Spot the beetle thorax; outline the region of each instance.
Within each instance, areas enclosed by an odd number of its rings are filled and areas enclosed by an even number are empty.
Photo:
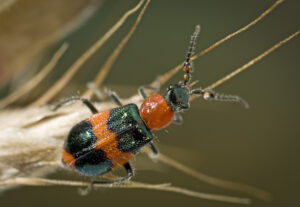
[[[142,105],[141,106],[139,111],[142,119],[148,128],[148,129],[153,130],[157,130],[163,128],[167,126],[172,122],[174,115],[173,111],[171,109],[165,100],[164,97],[159,94],[155,94],[146,98]]]

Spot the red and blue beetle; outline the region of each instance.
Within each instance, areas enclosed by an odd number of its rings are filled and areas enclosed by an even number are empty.
[[[196,39],[201,27],[197,25],[191,39],[186,60],[183,67],[185,73],[184,80],[176,84],[169,86],[164,96],[157,94],[148,96],[145,89],[159,90],[150,86],[141,86],[138,90],[145,100],[139,108],[134,104],[123,105],[116,93],[112,92],[109,94],[119,106],[119,107],[104,111],[99,112],[89,100],[79,97],[74,97],[62,102],[55,106],[56,109],[68,103],[78,100],[82,101],[91,111],[93,115],[78,123],[72,128],[65,142],[63,150],[63,163],[71,169],[85,176],[99,176],[123,165],[127,172],[127,176],[113,180],[93,181],[91,185],[98,183],[106,184],[119,183],[132,178],[134,173],[129,161],[144,146],[149,145],[153,152],[157,155],[158,151],[153,142],[153,135],[151,131],[161,129],[166,127],[173,122],[181,123],[182,119],[179,112],[190,108],[189,98],[194,95],[203,95],[204,99],[231,101],[239,102],[248,108],[247,103],[238,96],[230,95],[218,95],[211,91],[200,89],[192,89],[190,85],[191,79],[192,65],[190,60],[194,47]]]

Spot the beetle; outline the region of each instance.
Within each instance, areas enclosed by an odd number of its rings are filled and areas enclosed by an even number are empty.
[[[205,100],[215,100],[239,102],[247,108],[248,103],[238,96],[232,95],[220,95],[211,91],[199,88],[192,90],[191,81],[192,65],[191,58],[194,48],[196,39],[200,31],[200,26],[197,25],[194,32],[191,37],[186,59],[183,66],[183,71],[185,72],[183,81],[171,85],[167,88],[166,93],[162,95],[155,93],[149,96],[145,89],[157,91],[159,87],[145,86],[141,86],[138,90],[144,100],[139,109],[136,104],[123,105],[119,97],[115,92],[109,91],[109,94],[119,107],[100,112],[96,108],[89,100],[81,97],[73,97],[62,102],[55,106],[54,110],[68,103],[79,100],[90,109],[93,115],[78,123],[71,129],[63,147],[63,163],[71,169],[85,176],[99,176],[109,172],[113,169],[123,166],[127,172],[127,176],[112,180],[92,181],[91,188],[95,183],[108,184],[119,183],[131,179],[134,173],[129,161],[133,156],[137,154],[142,147],[149,145],[155,155],[159,153],[153,142],[153,136],[152,131],[161,129],[166,127],[173,122],[178,123],[182,123],[182,118],[179,113],[190,108],[189,98],[194,95],[203,95]]]

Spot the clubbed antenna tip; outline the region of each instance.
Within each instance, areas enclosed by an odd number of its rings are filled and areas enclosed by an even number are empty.
[[[198,36],[199,32],[200,32],[201,26],[200,25],[196,25],[195,27],[195,31],[193,35],[194,36]]]

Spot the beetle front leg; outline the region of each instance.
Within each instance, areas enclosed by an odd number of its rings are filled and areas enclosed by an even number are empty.
[[[181,115],[179,113],[175,112],[174,115],[173,123],[178,124],[176,125],[181,125],[183,123],[183,119]]]
[[[155,82],[155,86],[147,85],[140,86],[138,90],[139,94],[145,99],[149,96],[145,90],[146,89],[151,90],[155,92],[159,91],[160,87],[160,83],[159,78],[156,78],[154,82]]]

